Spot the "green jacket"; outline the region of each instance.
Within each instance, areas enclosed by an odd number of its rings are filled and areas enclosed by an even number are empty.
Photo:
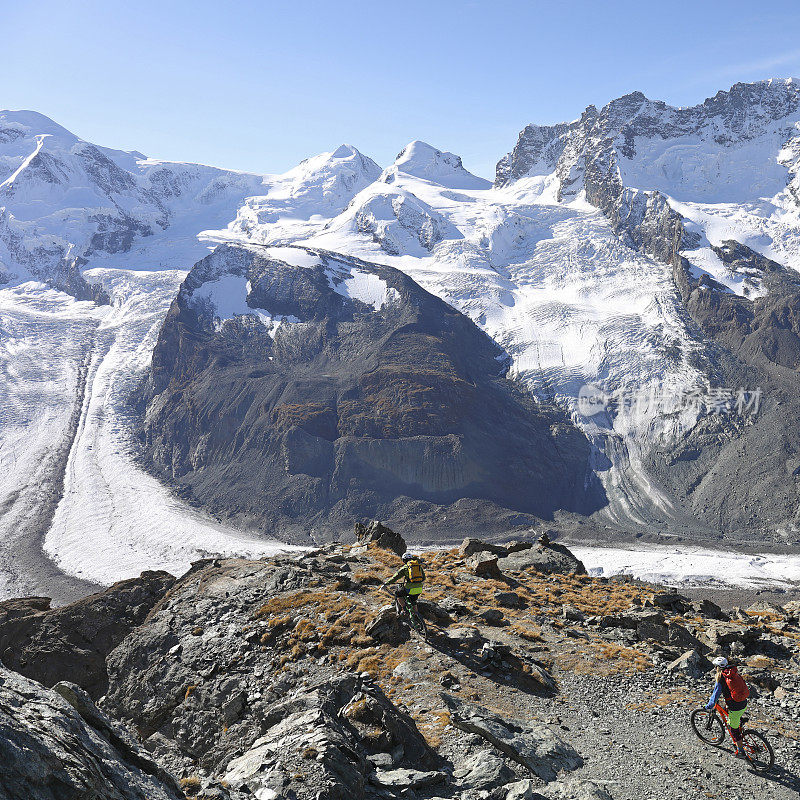
[[[422,592],[425,579],[425,573],[421,563],[418,561],[405,564],[386,582],[387,586],[403,580],[408,587],[410,594],[418,594]],[[422,575],[420,580],[412,580],[411,563],[418,564]]]

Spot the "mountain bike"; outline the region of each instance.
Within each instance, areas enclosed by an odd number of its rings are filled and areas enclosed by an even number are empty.
[[[419,634],[423,639],[427,641],[427,625],[418,610],[416,603],[412,602],[407,594],[403,600],[394,593],[390,591],[387,587],[383,587],[384,591],[393,598],[398,621],[405,622]]]
[[[728,722],[728,711],[718,703],[713,710],[703,708],[693,711],[690,718],[692,728],[697,736],[703,741],[712,745],[719,746],[725,738],[726,731],[733,738]],[[772,747],[763,735],[755,731],[745,729],[745,724],[749,721],[749,717],[743,715],[741,719],[741,749],[752,767],[758,772],[767,772],[773,767],[775,757]]]

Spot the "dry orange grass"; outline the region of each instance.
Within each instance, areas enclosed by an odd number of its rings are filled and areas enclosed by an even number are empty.
[[[423,715],[414,715],[414,719],[420,732],[430,747],[437,750],[441,745],[444,731],[450,723],[450,713],[445,711],[433,711]]]
[[[512,589],[528,604],[527,613],[541,613],[554,617],[559,616],[562,605],[572,605],[587,615],[605,615],[627,610],[635,599],[643,603],[648,593],[641,587],[623,583],[606,583],[586,575],[560,575],[554,578],[534,571],[512,573],[514,584],[491,578],[476,580],[464,579],[469,574],[464,561],[455,550],[424,553],[424,561],[429,578],[427,596],[435,600],[445,596],[454,597],[475,611],[491,605],[494,592]],[[525,612],[515,611],[510,616],[527,616]]]
[[[255,612],[255,618],[261,618],[278,614],[282,614],[302,607],[310,603],[323,603],[330,599],[330,593],[326,592],[315,592],[307,590],[301,590],[291,594],[272,597]]]
[[[564,649],[563,647],[554,653],[556,662],[561,669],[581,675],[609,676],[634,671],[644,671],[651,668],[652,664],[646,656],[638,650],[613,643],[601,642],[585,642],[577,648]]]
[[[541,628],[534,625],[523,622],[518,622],[511,625],[508,630],[520,636],[527,641],[542,641],[542,635]]]

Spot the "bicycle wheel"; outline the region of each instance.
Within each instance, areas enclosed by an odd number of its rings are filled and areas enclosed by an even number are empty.
[[[754,770],[761,772],[765,772],[773,768],[775,756],[771,746],[763,735],[754,731],[745,731],[743,734],[743,743],[745,754]]]
[[[411,624],[418,633],[425,639],[427,639],[427,627],[425,622],[418,610],[413,607],[409,607],[409,616]]]
[[[722,722],[715,712],[704,709],[698,709],[692,712],[690,719],[692,728],[696,735],[703,741],[713,745],[717,745],[721,743],[725,737],[725,728]]]

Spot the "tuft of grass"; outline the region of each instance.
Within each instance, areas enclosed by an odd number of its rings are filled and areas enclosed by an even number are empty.
[[[518,622],[511,625],[508,630],[515,633],[528,641],[539,641],[542,639],[541,628],[524,622]]]
[[[330,597],[330,594],[326,592],[316,592],[308,590],[301,590],[291,594],[272,597],[255,612],[255,618],[261,618],[281,614],[300,608],[311,603],[322,603]]]
[[[195,797],[201,789],[201,782],[199,776],[194,775],[180,779],[179,785],[182,790],[187,797]]]

